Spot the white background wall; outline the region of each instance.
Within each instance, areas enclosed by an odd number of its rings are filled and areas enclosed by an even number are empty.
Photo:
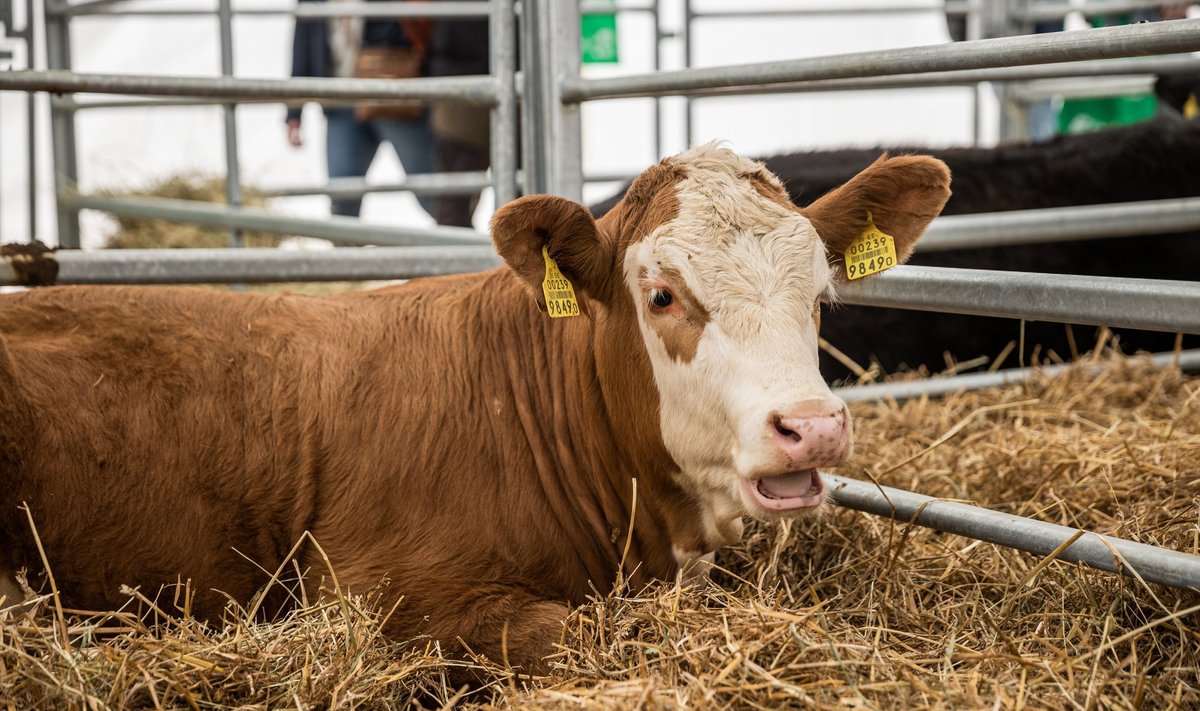
[[[971,91],[964,88],[704,99],[697,103],[696,140],[725,139],[738,151],[750,155],[831,147],[918,144],[943,146],[970,143],[972,130]],[[219,107],[81,111],[77,122],[81,189],[134,188],[177,172],[219,174],[224,170],[223,126]],[[693,41],[699,67],[946,42],[948,37],[941,13],[827,18],[708,19],[696,22]],[[77,71],[147,74],[214,75],[220,73],[216,17],[208,18],[136,18],[80,17],[72,22],[73,60]],[[319,183],[325,180],[323,118],[319,108],[310,104],[304,114],[305,147],[293,150],[285,140],[281,105],[246,105],[237,110],[243,183],[264,187]],[[586,104],[584,115],[584,171],[634,173],[654,161],[650,99],[629,99]],[[0,241],[24,240],[27,234],[25,94],[0,93]],[[286,77],[289,71],[292,21],[284,17],[245,17],[235,18],[235,74],[245,77]],[[625,14],[619,20],[621,64],[585,66],[587,77],[646,72],[651,68],[652,32],[649,15]],[[362,219],[387,224],[432,224],[408,194],[377,194],[366,197]],[[54,242],[45,96],[41,107],[39,214],[41,239]],[[663,153],[684,149],[682,98],[663,100]],[[316,197],[279,200],[274,208],[294,215],[321,216],[328,214],[328,199]],[[398,180],[403,171],[390,148],[382,149],[368,177],[377,181]],[[86,214],[84,246],[99,246],[109,223],[102,215]],[[673,38],[662,45],[662,68],[682,67],[682,41]],[[678,30],[682,23],[682,2],[663,0],[665,27]],[[843,0],[757,0],[754,7],[787,7],[837,3]],[[207,7],[212,0],[147,0],[142,6]],[[604,198],[615,185],[588,185],[586,200]],[[737,7],[741,0],[696,4],[703,8]],[[477,214],[477,226],[485,226],[490,204]],[[985,122],[985,142],[994,135],[995,126]],[[20,55],[13,66],[26,66]]]

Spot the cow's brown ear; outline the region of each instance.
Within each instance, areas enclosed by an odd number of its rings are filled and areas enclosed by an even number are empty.
[[[515,273],[530,287],[540,307],[545,308],[542,285],[546,272],[546,264],[542,252],[544,246],[561,271],[572,283],[576,291],[592,298],[604,298],[613,263],[612,250],[606,248],[591,213],[580,204],[562,197],[547,195],[532,195],[520,198],[505,205],[496,212],[491,221],[491,234],[498,253]]]
[[[843,261],[846,249],[864,233],[868,226],[868,213],[878,229],[894,238],[898,260],[903,263],[912,253],[918,240],[929,224],[941,211],[950,195],[950,171],[942,161],[928,156],[905,156],[890,158],[885,153],[870,166],[846,183],[820,198],[801,211],[811,222],[826,245],[830,260],[843,281],[845,277]]]

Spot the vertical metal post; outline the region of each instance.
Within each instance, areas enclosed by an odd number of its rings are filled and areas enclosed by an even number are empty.
[[[66,205],[61,197],[68,191],[76,191],[78,179],[74,106],[65,102],[50,101],[54,173],[54,183],[58,224],[58,245],[63,248],[76,249],[80,247],[79,212]],[[52,70],[71,70],[70,14],[56,11],[43,5],[45,16],[47,67]]]
[[[543,61],[548,61],[543,55],[544,49],[540,40],[541,24],[537,20],[535,12],[531,12],[539,0],[522,0],[519,22],[519,35],[523,90],[519,107],[521,138],[521,167],[523,175],[523,193],[527,195],[542,192],[545,181],[543,174],[545,162],[543,155],[546,149],[542,140],[542,134],[535,130],[537,108],[544,100],[541,96],[541,84],[537,79]]]
[[[525,79],[523,137],[525,141],[525,187],[527,193],[551,193],[578,200],[582,197],[580,104],[564,104],[561,98],[562,79],[580,76],[580,10],[577,3],[558,0],[524,0],[522,6],[523,65],[522,70]]]
[[[491,0],[490,32],[491,72],[498,85],[498,100],[491,113],[491,166],[495,208],[515,199],[519,193],[517,182],[518,122],[515,74],[516,38],[513,0]]]
[[[653,28],[653,44],[652,67],[655,72],[659,71],[661,67],[661,44],[663,37],[661,22],[661,15],[660,0],[653,0],[651,6],[651,12]],[[661,128],[661,105],[662,101],[661,97],[654,97],[652,113],[654,129],[653,144],[654,153],[652,162],[656,162],[662,157]]]
[[[226,177],[225,184],[227,203],[231,206],[242,206],[242,197],[238,164],[238,149],[236,115],[236,104],[230,103],[223,106],[224,122]],[[218,0],[218,15],[220,34],[221,68],[223,76],[231,77],[234,73],[232,20],[232,12],[230,0]],[[234,228],[230,230],[229,247],[241,247],[243,242],[240,229]]]
[[[36,104],[38,93],[29,91],[26,96],[28,196],[28,212],[29,239],[31,243],[37,239],[38,232],[37,211],[37,151]],[[23,32],[26,48],[27,60],[27,69],[36,69],[35,35],[36,29],[34,0],[25,0],[25,26]]]
[[[693,11],[692,0],[684,0],[684,20],[683,24],[684,58],[684,69],[692,66],[693,59],[692,30],[695,16]],[[694,98],[688,95],[685,99],[685,149],[692,146],[694,139]]]
[[[965,27],[965,39],[971,41],[983,38],[981,7],[981,0],[968,0]],[[982,83],[976,82],[972,87],[972,145],[976,146],[980,145],[982,129]]]
[[[995,83],[996,92],[1000,107],[1000,141],[1017,139],[1028,135],[1028,106],[1015,98],[1006,83]],[[1017,19],[1026,15],[1017,11],[1028,9],[1032,0],[1007,0],[992,5],[1003,13],[1003,17],[997,17],[994,26],[1003,27],[1007,35],[1028,34],[1033,31],[1033,23]]]

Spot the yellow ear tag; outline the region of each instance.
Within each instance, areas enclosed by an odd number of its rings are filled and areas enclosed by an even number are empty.
[[[863,234],[844,251],[845,270],[849,279],[853,280],[891,268],[898,264],[893,237],[880,231],[875,225],[870,212],[867,212],[868,224]]]
[[[542,252],[545,262],[545,275],[542,285],[547,311],[551,318],[571,317],[580,315],[580,308],[571,282],[562,274],[553,258],[549,256],[547,247],[543,245]]]

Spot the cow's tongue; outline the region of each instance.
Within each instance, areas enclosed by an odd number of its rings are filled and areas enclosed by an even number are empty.
[[[816,481],[816,472],[813,468],[759,479],[759,489],[763,494],[778,499],[795,498],[809,495],[819,485]]]

